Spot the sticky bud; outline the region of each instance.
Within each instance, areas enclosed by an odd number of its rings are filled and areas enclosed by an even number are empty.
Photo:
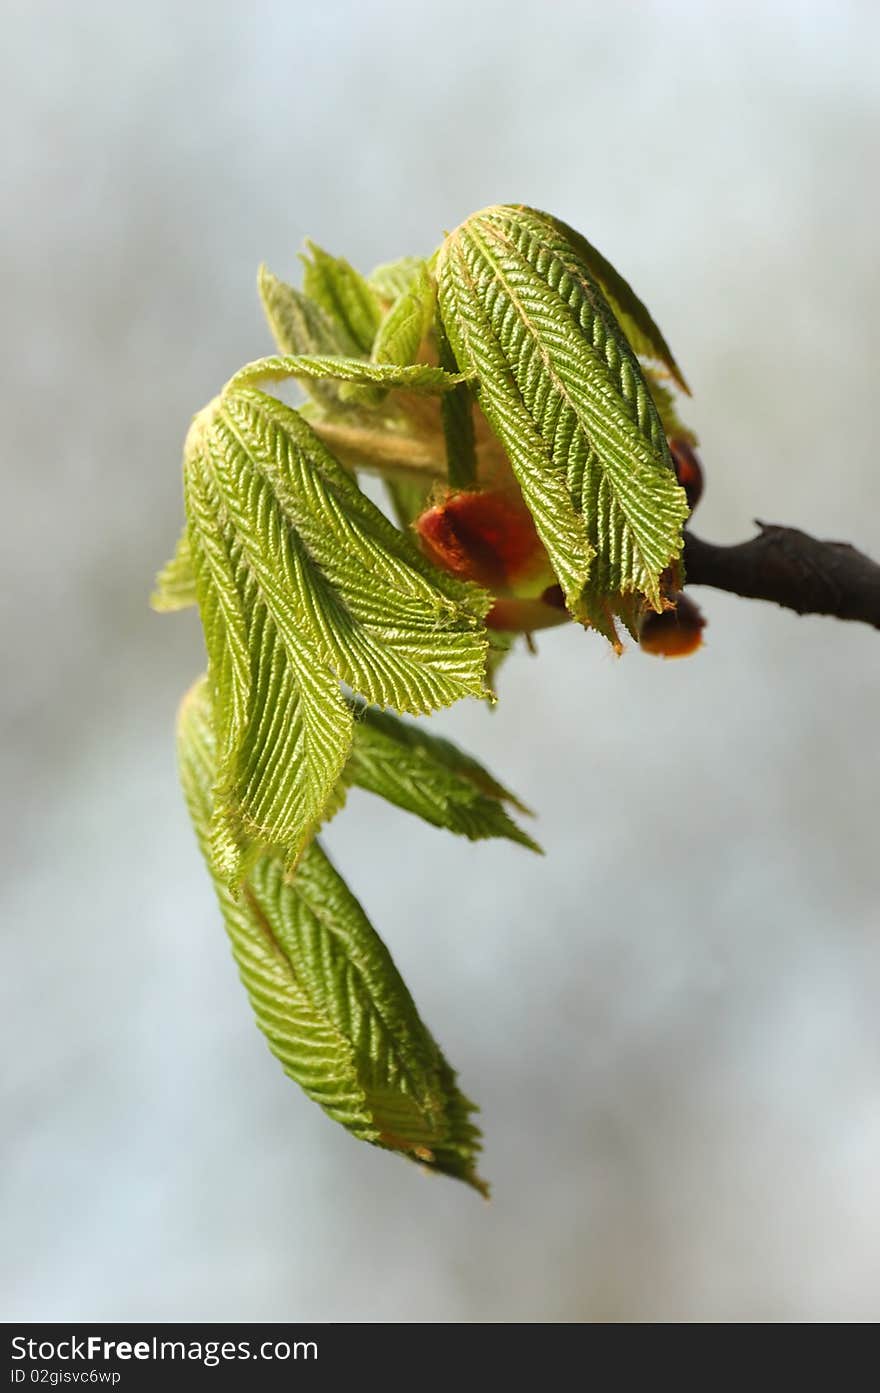
[[[689,442],[681,438],[669,438],[668,444],[678,482],[684,489],[690,509],[693,511],[702,496],[704,481],[702,465],[696,452]]]
[[[435,564],[463,579],[471,580],[493,592],[534,598],[555,581],[546,552],[536,531],[531,515],[520,497],[512,492],[487,491],[454,493],[425,511],[416,521],[415,528],[423,549]]]
[[[684,594],[679,593],[670,597],[674,604],[660,613],[650,611],[643,615],[639,623],[639,643],[643,651],[666,658],[677,658],[690,656],[702,645],[702,634],[706,621],[697,605]]]
[[[453,492],[423,512],[414,525],[423,551],[436,565],[462,579],[473,581],[497,597],[486,619],[487,627],[512,632],[531,632],[569,621],[562,594],[529,512],[518,493],[506,490]]]

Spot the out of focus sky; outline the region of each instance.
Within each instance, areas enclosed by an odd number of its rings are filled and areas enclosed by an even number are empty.
[[[2,1300],[5,1319],[428,1320],[860,1320],[880,1317],[880,987],[877,722],[880,646],[874,632],[703,591],[708,644],[693,661],[667,664],[632,651],[616,662],[600,640],[573,629],[548,634],[504,669],[496,713],[471,703],[435,719],[538,809],[544,860],[513,846],[464,844],[360,794],[329,830],[328,848],[388,943],[426,1020],[482,1110],[492,1203],[348,1137],[297,1091],[268,1053],[238,981],[177,788],[172,736],[176,701],[204,663],[194,616],[154,616],[146,598],[181,522],[180,449],[188,420],[238,365],[270,348],[254,285],[259,262],[290,278],[306,234],[362,266],[434,248],[445,230],[488,202],[526,201],[574,223],[615,262],[653,308],[689,378],[709,481],[698,530],[717,541],[745,538],[755,516],[846,539],[880,555],[876,429],[880,310],[880,8],[870,3],[482,3],[118,3],[6,0],[0,93],[2,188],[3,649]]]

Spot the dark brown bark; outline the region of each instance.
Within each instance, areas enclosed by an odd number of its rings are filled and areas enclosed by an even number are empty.
[[[707,585],[743,596],[770,601],[799,614],[822,614],[862,622],[880,629],[880,565],[847,543],[819,540],[795,528],[757,522],[759,534],[749,541],[729,546],[711,544],[686,531],[684,555],[688,585]]]

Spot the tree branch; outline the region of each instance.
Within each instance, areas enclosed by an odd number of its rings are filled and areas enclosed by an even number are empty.
[[[686,531],[684,557],[688,584],[711,586],[746,597],[770,601],[799,614],[820,614],[861,622],[880,628],[880,566],[848,543],[819,540],[797,529],[758,522],[759,534],[749,541],[730,546],[714,545]]]

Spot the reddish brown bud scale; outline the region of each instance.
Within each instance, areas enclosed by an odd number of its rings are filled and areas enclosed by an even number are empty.
[[[497,596],[486,618],[487,627],[503,631],[529,633],[569,621],[563,594],[554,577],[545,548],[537,534],[532,517],[519,495],[511,490],[488,490],[453,493],[426,510],[414,523],[424,553],[438,566],[464,580],[473,581]]]
[[[643,651],[666,658],[677,658],[690,656],[702,645],[702,632],[706,625],[706,621],[697,605],[684,594],[677,594],[674,606],[660,613],[648,612],[642,617],[639,626],[639,643]]]
[[[703,469],[698,455],[689,442],[680,438],[670,438],[668,443],[677,479],[684,489],[690,509],[694,510],[702,495],[704,484]]]
[[[552,575],[545,550],[537,534],[531,515],[520,498],[508,492],[461,492],[450,496],[424,512],[416,521],[415,528],[425,552],[436,565],[464,579],[473,581],[496,593],[521,593],[531,588],[544,588]]]

